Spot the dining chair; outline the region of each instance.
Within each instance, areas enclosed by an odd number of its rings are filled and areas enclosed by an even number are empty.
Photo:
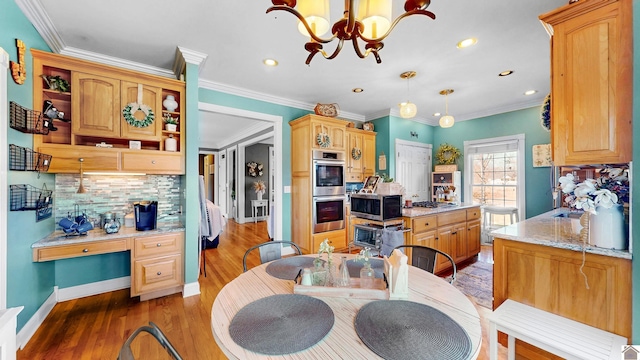
[[[255,249],[259,249],[260,255],[261,264],[275,260],[280,259],[282,255],[282,245],[288,245],[293,247],[298,255],[302,255],[302,252],[298,245],[292,242],[286,241],[269,241],[253,246],[246,251],[243,260],[243,271],[246,272],[247,270],[247,258],[250,253]]]
[[[183,359],[175,349],[168,339],[159,328],[159,327],[152,322],[149,322],[149,326],[145,325],[140,327],[133,332],[125,342],[121,348],[117,360],[134,360],[133,354],[130,346],[134,339],[142,332],[147,332],[153,336],[174,359],[179,360]]]
[[[455,282],[457,269],[454,260],[449,254],[434,248],[418,245],[401,245],[394,248],[395,249],[403,250],[405,248],[411,248],[411,264],[416,267],[420,268],[431,273],[434,273],[436,262],[436,257],[439,255],[443,256],[451,262],[452,268],[452,275],[449,281],[451,283]]]

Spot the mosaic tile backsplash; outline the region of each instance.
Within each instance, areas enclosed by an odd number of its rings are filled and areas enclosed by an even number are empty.
[[[83,185],[87,192],[83,194],[77,194],[80,178],[79,174],[57,174],[56,177],[53,208],[56,224],[63,218],[70,214],[75,217],[77,210],[81,216],[83,212],[90,218],[98,222],[101,214],[111,212],[115,212],[121,223],[124,223],[124,215],[133,212],[133,203],[139,201],[158,201],[158,210],[157,219],[158,223],[179,221],[181,217],[180,211],[182,184],[182,176],[152,175],[123,176],[113,175],[84,175]],[[60,228],[56,225],[56,229]]]

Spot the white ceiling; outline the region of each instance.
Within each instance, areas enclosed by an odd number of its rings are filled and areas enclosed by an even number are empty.
[[[267,0],[236,1],[194,0],[179,2],[164,0],[114,0],[107,2],[63,0],[42,2],[38,0],[15,0],[54,51],[79,57],[171,76],[177,47],[205,54],[206,58],[200,69],[200,86],[312,110],[316,103],[338,103],[341,117],[362,122],[386,115],[398,115],[397,104],[408,99],[418,105],[418,116],[414,120],[435,125],[438,119],[433,112],[444,112],[445,100],[438,92],[446,87],[456,90],[449,98],[449,113],[459,121],[540,105],[549,91],[549,37],[538,20],[539,15],[566,4],[568,0],[490,0],[434,0],[428,9],[436,15],[435,21],[423,16],[412,16],[401,21],[387,39],[380,53],[383,62],[377,65],[374,58],[358,59],[349,43],[336,58],[328,61],[318,53],[309,66],[304,63],[308,53],[304,50],[305,38],[297,32],[296,19],[285,11],[265,13],[271,2]],[[201,143],[202,147],[217,147],[253,127],[264,125],[254,120],[218,116],[212,113],[201,113]],[[477,45],[460,51],[455,44],[466,37],[478,37]],[[344,2],[332,0],[332,23],[340,17]],[[398,76],[408,69],[418,73],[408,84]],[[263,66],[262,60],[268,57],[278,59],[280,66],[273,68]],[[401,13],[404,2],[393,1],[394,17]],[[514,75],[498,78],[498,72],[513,69]],[[538,90],[534,96],[522,95],[528,89]],[[365,91],[357,95],[350,90],[357,86]],[[324,46],[329,53],[334,49],[334,43]]]

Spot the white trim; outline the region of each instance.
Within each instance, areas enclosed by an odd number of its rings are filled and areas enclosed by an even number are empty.
[[[173,68],[173,72],[178,76],[184,72],[187,63],[197,65],[199,68],[199,74],[202,70],[205,62],[209,55],[197,51],[188,49],[184,47],[178,46],[176,49],[176,51]]]
[[[65,47],[58,52],[61,54],[99,63],[146,73],[175,79],[176,75],[170,70],[127,60],[98,53],[71,47]]]
[[[41,325],[57,303],[57,295],[58,289],[54,286],[54,290],[51,294],[45,301],[38,309],[17,334],[17,346],[22,350],[26,345]]]
[[[526,185],[525,154],[525,134],[518,134],[506,136],[467,141],[464,141],[464,164],[465,174],[473,174],[472,164],[468,160],[470,155],[468,152],[468,147],[494,143],[504,143],[517,141],[518,145],[518,164],[517,169],[519,181],[517,187],[517,199],[516,206],[518,210],[519,219],[523,220],[526,219]],[[471,184],[472,176],[465,176],[464,185],[464,202],[468,203],[472,203]]]
[[[256,133],[266,130],[272,126],[270,123],[260,122],[247,128],[241,133],[233,137],[228,137],[222,140],[224,142],[207,142],[207,139],[200,139],[200,148],[219,149],[226,148],[230,145],[248,137]]]
[[[198,281],[190,283],[184,284],[182,294],[183,292],[183,298],[184,298],[201,294],[200,289],[200,285]]]
[[[283,138],[282,134],[283,124],[283,117],[279,116],[223,106],[214,104],[199,102],[198,106],[200,111],[207,111],[239,116],[272,123],[274,128],[272,136],[274,137],[275,157],[277,170],[275,179],[276,197],[275,211],[276,219],[274,238],[276,240],[282,240],[283,226],[282,222],[283,214],[283,192],[284,192],[282,171],[283,163]],[[236,154],[237,164],[244,164],[244,149],[242,149],[242,159],[240,156],[240,146]],[[237,185],[236,189],[240,189],[244,184],[243,177],[237,176]],[[238,204],[241,204],[240,198],[237,196]],[[237,166],[238,174],[241,166]],[[241,178],[243,183],[240,184]]]
[[[9,62],[9,55],[4,49],[0,47],[0,125],[0,144],[8,144],[7,129],[7,125],[9,122],[7,117],[8,93],[7,87]],[[6,309],[7,287],[7,239],[8,235],[7,218],[7,212],[3,211],[0,217],[0,310]],[[4,210],[8,209],[8,165],[7,146],[3,145],[0,150],[0,204],[3,204]]]
[[[16,0],[15,2],[49,47],[54,52],[60,53],[66,46],[62,38],[59,34],[53,23],[47,14],[42,4],[39,0]]]
[[[236,166],[238,170],[242,168],[243,172],[239,172],[239,174],[244,174],[244,164],[246,163],[245,151],[247,147],[258,143],[263,140],[271,138],[275,135],[273,131],[253,138],[244,142],[238,144],[237,163],[240,165]],[[255,221],[253,217],[246,217],[244,211],[245,191],[237,191],[238,204],[238,208],[242,207],[242,211],[238,210],[239,215],[237,221],[240,223],[245,223],[249,221]],[[237,189],[245,189],[245,176],[240,176],[236,179],[238,180]],[[276,175],[282,177],[282,163],[276,159],[276,164],[281,167],[276,170]],[[281,235],[281,233],[276,233],[276,235]],[[276,200],[276,205],[277,207],[278,200]],[[276,190],[276,199],[278,194]],[[280,220],[280,217],[276,218]],[[281,239],[279,238],[274,238],[275,239]]]
[[[123,289],[130,288],[131,284],[131,276],[126,276],[124,277],[117,278],[101,281],[81,285],[58,289],[57,301],[61,302],[86,297],[104,293]]]

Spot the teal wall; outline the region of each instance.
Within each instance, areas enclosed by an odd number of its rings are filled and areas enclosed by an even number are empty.
[[[387,159],[387,170],[385,171],[390,177],[395,178],[395,140],[397,139],[422,143],[427,144],[433,144],[434,127],[432,126],[416,122],[411,120],[393,116],[388,116],[372,121],[376,134],[376,168],[379,173],[377,158],[383,151]],[[418,136],[413,138],[410,132],[416,132]]]
[[[283,157],[282,172],[283,186],[291,186],[291,167],[290,163],[291,153],[291,132],[288,122],[310,113],[310,111],[295,108],[237,96],[206,89],[200,89],[199,98],[201,102],[234,108],[237,108],[261,113],[279,116],[283,117],[282,136],[282,147]],[[283,229],[282,240],[291,240],[291,193],[283,193],[283,217],[282,215]]]
[[[54,226],[53,217],[36,223],[34,211],[9,211],[9,204],[2,204],[3,208],[0,214],[6,214],[8,223],[7,242],[7,307],[21,306],[25,307],[18,317],[18,330],[25,324],[53,291],[55,271],[53,262],[47,263],[32,263],[31,244],[50,233]],[[29,49],[34,48],[48,50],[47,46],[13,0],[0,0],[0,46],[8,52],[11,61],[17,61],[16,38],[22,40],[28,48],[25,57],[28,75],[24,85],[15,84],[9,73],[8,82],[8,100],[16,102],[25,107],[32,107],[32,83],[33,79],[32,68],[32,60]],[[49,190],[54,188],[54,175],[41,174],[39,179],[36,173],[28,172],[8,171],[8,184],[28,184],[41,189],[44,183]],[[8,124],[0,124],[8,128],[8,139],[1,139],[0,144],[7,151],[7,143],[32,148],[32,135],[24,134],[9,128]],[[7,111],[8,104],[1,104],[2,111]]]
[[[456,122],[454,126],[446,129],[435,126],[434,143],[434,154],[442,143],[449,143],[464,152],[464,141],[520,134],[525,134],[525,180],[526,192],[525,197],[527,218],[552,210],[552,186],[550,180],[552,167],[545,167],[533,168],[532,149],[533,145],[550,143],[550,133],[541,127],[540,116],[540,107],[526,109],[465,121]],[[459,168],[462,172],[462,180],[464,185],[463,159],[459,159]]]
[[[640,0],[633,0],[634,36],[633,89],[634,89],[633,122],[633,159],[640,159],[640,53]],[[633,296],[632,323],[633,344],[640,344],[640,261],[632,261]],[[640,217],[636,212],[632,226],[631,241],[635,250],[634,259],[640,251]],[[632,189],[632,206],[636,209],[640,209],[640,186],[636,184]],[[634,164],[632,177],[636,179],[640,179],[640,164]]]

